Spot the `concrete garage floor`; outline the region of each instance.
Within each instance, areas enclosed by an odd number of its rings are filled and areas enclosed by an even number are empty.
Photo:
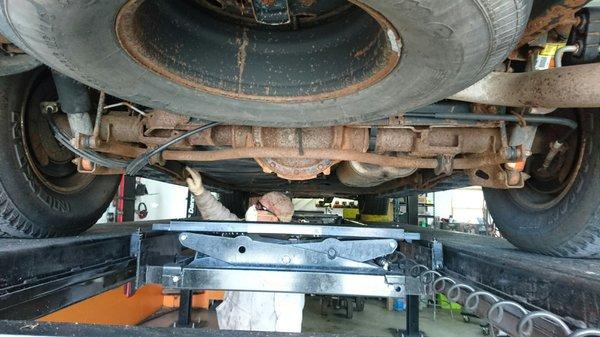
[[[397,330],[405,327],[405,312],[388,311],[384,301],[375,299],[368,299],[365,304],[365,310],[361,312],[355,312],[353,319],[347,319],[343,310],[330,312],[326,317],[320,315],[320,303],[318,297],[307,297],[304,311],[303,332],[316,332],[360,335],[365,336],[398,336]],[[435,322],[432,318],[433,308],[424,308],[420,314],[420,320],[421,330],[429,337],[482,337],[481,329],[474,318],[471,323],[464,323],[461,315],[455,311],[453,319],[449,311],[438,309]]]
[[[353,319],[346,319],[343,310],[336,311],[330,310],[327,316],[321,316],[319,297],[307,296],[304,312],[303,327],[303,333],[327,333],[348,334],[366,336],[398,336],[397,330],[405,327],[405,312],[388,311],[384,301],[375,299],[368,299],[365,304],[365,310],[361,312],[355,312]],[[482,337],[481,329],[474,318],[471,323],[465,323],[459,313],[455,312],[453,318],[448,310],[438,310],[435,322],[432,318],[432,307],[421,310],[421,330],[429,337]],[[218,329],[215,311],[199,310],[193,313],[192,321],[196,322],[196,328],[207,329]],[[171,311],[146,322],[141,326],[154,327],[170,327],[177,319],[177,311]]]

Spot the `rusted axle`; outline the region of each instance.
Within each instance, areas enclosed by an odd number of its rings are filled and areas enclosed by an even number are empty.
[[[407,156],[392,156],[361,152],[349,150],[333,149],[304,149],[302,156],[297,149],[289,148],[235,148],[231,149],[212,151],[176,151],[168,150],[163,152],[162,158],[168,160],[206,162],[248,158],[264,158],[327,159],[339,161],[353,161],[381,166],[411,168],[427,168],[434,169],[439,166],[439,161],[434,158],[418,158]],[[453,169],[472,169],[509,162],[510,160],[507,155],[497,154],[490,155],[472,155],[454,159],[453,164]]]

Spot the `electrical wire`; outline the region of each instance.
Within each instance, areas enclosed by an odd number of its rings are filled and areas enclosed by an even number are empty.
[[[170,146],[179,142],[189,137],[211,128],[222,123],[220,122],[212,122],[210,123],[192,130],[173,138],[165,143],[154,149],[149,151],[130,162],[126,169],[126,175],[135,175],[142,169],[149,164],[150,159],[155,156],[159,154]]]

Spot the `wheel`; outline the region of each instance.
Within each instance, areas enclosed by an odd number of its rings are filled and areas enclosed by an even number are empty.
[[[356,300],[356,311],[360,312],[364,311],[365,305],[365,299],[362,297],[357,297]]]
[[[353,318],[354,308],[354,302],[349,300],[346,300],[346,318],[351,319]]]
[[[248,206],[249,198],[249,194],[245,192],[237,191],[227,193],[220,193],[218,198],[220,202],[234,214],[238,217],[242,219],[244,218],[249,205]]]
[[[253,1],[195,0],[165,1],[157,0],[77,1],[24,0],[1,2],[2,34],[36,58],[67,76],[116,96],[147,106],[205,119],[243,125],[278,126],[322,126],[374,120],[417,108],[448,97],[482,78],[506,58],[517,42],[526,25],[533,0],[430,0],[426,1],[382,0],[315,0],[289,0],[285,15],[292,25],[273,25],[254,15]]]
[[[47,122],[41,113],[40,106],[41,101],[57,100],[53,82],[49,72],[43,69],[38,69],[32,72],[0,78],[0,159],[0,228],[0,236],[8,236],[26,238],[37,238],[72,235],[80,233],[92,226],[103,213],[114,196],[119,182],[119,176],[96,176],[78,173],[76,166],[72,163],[73,155],[58,143],[51,133]]]
[[[390,204],[389,198],[384,198],[369,196],[361,196],[358,201],[359,205],[359,211],[361,215],[367,214],[368,215],[387,215],[389,208],[389,202]]]
[[[17,74],[32,70],[33,69],[38,67],[42,64],[32,57],[28,55],[24,54],[10,55],[4,54],[0,51],[0,76],[5,76]]]
[[[565,141],[565,149],[556,156],[546,170],[542,167],[549,148],[548,144],[560,137],[566,137],[566,131],[561,127],[543,126],[537,132],[543,144],[540,151],[527,160],[526,172],[531,175],[522,189],[504,190],[484,189],[484,196],[491,215],[502,235],[514,245],[524,250],[564,257],[600,257],[600,180],[598,176],[600,169],[600,117],[597,110],[583,110],[575,112],[570,110],[561,110],[556,114],[577,119],[580,126],[577,132],[571,133]]]
[[[323,316],[327,316],[328,312],[328,301],[325,297],[321,297],[320,300],[320,314]]]

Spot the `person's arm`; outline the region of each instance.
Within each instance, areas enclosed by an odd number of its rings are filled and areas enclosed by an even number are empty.
[[[196,206],[201,214],[203,219],[208,220],[223,220],[240,221],[241,219],[231,212],[225,207],[208,191],[204,191],[198,195],[194,194]]]
[[[226,220],[237,221],[242,220],[232,213],[225,207],[208,191],[206,191],[202,183],[201,177],[199,173],[188,167],[185,169],[190,173],[190,177],[186,179],[190,191],[194,196],[196,206],[204,219],[209,220]]]

